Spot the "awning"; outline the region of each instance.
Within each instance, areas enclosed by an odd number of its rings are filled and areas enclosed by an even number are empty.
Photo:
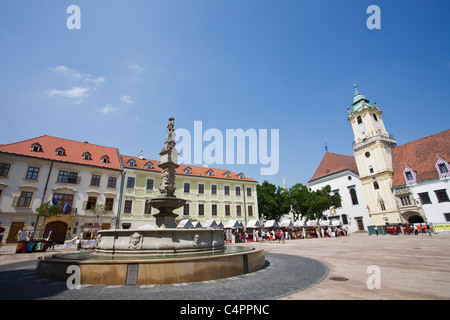
[[[264,227],[268,228],[273,227],[279,227],[278,222],[277,224],[276,220],[268,220],[267,222],[266,220]]]
[[[233,229],[243,228],[243,225],[237,220],[229,220],[227,224],[226,224],[224,228],[228,228]]]
[[[210,220],[207,220],[204,224],[203,228],[218,228],[219,226],[214,219]]]
[[[177,228],[194,228],[194,226],[190,220],[191,219],[184,219],[182,220],[181,220],[179,224],[178,223]]]
[[[280,226],[282,227],[293,228],[294,226],[294,225],[290,219],[285,220],[281,221],[281,222]]]
[[[317,220],[309,220],[311,221],[307,221],[307,226],[311,227],[315,227],[319,225]]]
[[[307,227],[307,225],[305,221],[306,220],[298,220],[294,222],[294,226],[297,227]]]
[[[202,226],[200,222],[198,221],[193,224],[194,226],[194,228],[202,228]]]
[[[258,220],[250,220],[247,225],[246,228],[261,228],[261,225]]]

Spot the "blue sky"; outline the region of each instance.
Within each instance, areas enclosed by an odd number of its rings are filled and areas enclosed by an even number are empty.
[[[261,182],[265,180],[280,186],[284,176],[289,187],[298,182],[306,184],[313,175],[325,153],[325,143],[329,152],[352,155],[353,132],[346,116],[354,94],[353,83],[357,84],[360,92],[381,109],[388,132],[394,135],[399,145],[448,129],[450,100],[450,1],[312,0],[128,0],[103,1],[1,0],[0,5],[0,104],[1,112],[0,143],[4,144],[27,139],[45,134],[119,148],[120,153],[137,156],[142,149],[146,158],[158,159],[166,133],[167,118],[174,116],[176,127],[194,131],[194,121],[202,121],[203,129],[218,129],[225,134],[225,129],[280,129],[280,168],[276,175],[260,176],[260,165],[210,165],[243,173]],[[68,30],[66,8],[77,4],[81,11],[81,30]],[[368,30],[365,22],[370,16],[366,11],[369,5],[378,5],[381,11],[381,29]]]

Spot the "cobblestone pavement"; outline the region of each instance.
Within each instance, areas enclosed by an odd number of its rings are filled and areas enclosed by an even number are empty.
[[[394,300],[446,300],[450,298],[450,234],[436,234],[432,236],[392,236],[388,235],[372,236],[362,233],[355,233],[348,237],[336,238],[289,240],[284,243],[251,243],[258,248],[264,248],[266,252],[266,267],[258,272],[228,279],[174,285],[154,286],[103,286],[87,285],[78,290],[69,290],[65,283],[38,278],[34,272],[38,256],[54,254],[74,250],[61,247],[44,253],[14,254],[14,246],[3,246],[0,250],[0,299],[144,299],[211,300],[268,299],[291,300],[377,300],[381,299]],[[368,288],[367,280],[370,285],[376,285],[373,289]]]

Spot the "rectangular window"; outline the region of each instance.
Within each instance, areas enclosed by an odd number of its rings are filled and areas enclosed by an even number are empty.
[[[240,192],[240,187],[238,186],[235,187],[236,195],[236,196],[240,196],[241,195]]]
[[[91,186],[99,186],[100,184],[100,180],[101,176],[99,175],[92,175],[91,180]]]
[[[422,204],[431,204],[431,202],[430,198],[428,194],[428,192],[423,192],[425,193],[418,193],[420,200]]]
[[[35,167],[29,167],[27,172],[26,179],[35,180],[37,179],[39,172],[39,168]]]
[[[411,202],[409,196],[403,196],[401,197],[400,198],[401,202],[403,206],[411,205]]]
[[[444,213],[445,221],[449,222],[450,220],[450,213]]]
[[[74,172],[63,171],[59,171],[58,179],[57,182],[68,183],[75,184],[79,183],[78,173]]]
[[[217,216],[217,206],[216,204],[212,204],[211,210],[212,208],[212,214],[213,216]]]
[[[131,213],[132,209],[132,200],[125,200],[124,207],[124,213]]]
[[[217,185],[211,185],[211,194],[217,194]]]
[[[190,193],[190,183],[184,183],[184,193]]]
[[[97,197],[89,196],[87,201],[85,210],[91,210],[95,209],[97,202]]]
[[[108,188],[116,188],[117,178],[115,177],[109,177],[108,180]]]
[[[199,215],[203,216],[204,214],[204,204],[199,204],[198,209],[198,215]]]
[[[230,216],[231,212],[230,211],[230,205],[225,205],[225,214],[226,216]]]
[[[440,190],[436,190],[434,191],[438,200],[439,203],[444,202],[449,202],[450,200],[446,191],[446,189],[442,189]]]
[[[183,208],[183,215],[189,215],[189,204],[185,204]]]
[[[32,200],[33,193],[31,192],[22,191],[17,203],[16,207],[27,208],[29,208],[31,203],[31,198]]]
[[[106,198],[105,201],[105,211],[107,212],[111,212],[113,211],[114,203],[114,198]]]
[[[71,211],[71,208],[73,204],[73,198],[74,196],[70,194],[63,194],[55,193],[53,196],[53,200],[57,201],[58,205],[63,209],[66,204],[69,203],[70,209],[69,207],[68,213],[72,212]]]
[[[248,206],[248,216],[253,216],[253,207],[252,206]]]
[[[204,192],[204,184],[198,184],[198,192],[199,194],[203,194]]]
[[[408,172],[405,172],[407,180],[409,181],[414,179],[412,173],[410,171],[406,171]]]
[[[229,195],[230,193],[230,187],[228,186],[224,186],[224,193],[225,195]]]
[[[247,196],[251,196],[252,195],[251,188],[248,187],[247,190]]]
[[[4,177],[8,176],[9,170],[11,165],[9,164],[4,163],[0,163],[0,176],[4,176]]]
[[[135,178],[133,177],[128,177],[127,182],[127,188],[134,188],[135,182]]]
[[[241,216],[242,214],[241,209],[242,211],[241,206],[242,205],[237,205],[236,208],[236,212],[237,216]]]
[[[152,179],[147,179],[147,190],[153,190],[154,186],[154,180]]]

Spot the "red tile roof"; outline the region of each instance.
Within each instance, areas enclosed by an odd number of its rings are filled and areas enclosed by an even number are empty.
[[[120,162],[117,149],[115,148],[96,145],[86,142],[82,142],[45,135],[27,140],[9,144],[0,145],[0,152],[43,159],[53,160],[100,167],[110,169],[121,170]],[[32,145],[38,143],[42,148],[40,152],[32,151]],[[66,154],[62,156],[57,155],[57,148],[63,148]],[[84,160],[83,156],[87,151],[91,156],[91,160]],[[105,164],[101,159],[106,155],[110,160]]]
[[[185,165],[181,164],[175,171],[176,174],[197,177],[214,178],[218,179],[233,180],[237,180],[245,182],[258,182],[254,180],[249,178],[244,176],[242,180],[237,173],[224,169],[220,169],[207,167],[203,167],[190,165]],[[140,159],[137,157],[129,156],[125,155],[121,155],[123,166],[125,168],[146,170],[147,171],[160,172],[161,170],[158,166],[160,162],[155,160],[147,159]],[[135,160],[135,166],[133,167],[128,165],[129,160]],[[148,169],[147,165],[150,161],[152,164],[152,169]],[[184,171],[188,168],[191,168],[191,173],[189,174]],[[213,172],[212,176],[208,175],[208,173],[211,169]],[[224,176],[229,171],[229,177]]]
[[[357,167],[356,162],[353,156],[342,155],[328,152],[327,151],[321,162],[318,168],[313,176],[309,181],[310,182],[342,171],[349,170],[359,175]]]
[[[405,180],[403,174],[406,165],[417,173],[417,182],[438,178],[438,174],[435,165],[438,159],[437,154],[442,160],[450,161],[450,129],[424,138],[422,138],[397,147],[393,149],[393,167],[394,171],[393,182],[393,187],[405,185]]]

